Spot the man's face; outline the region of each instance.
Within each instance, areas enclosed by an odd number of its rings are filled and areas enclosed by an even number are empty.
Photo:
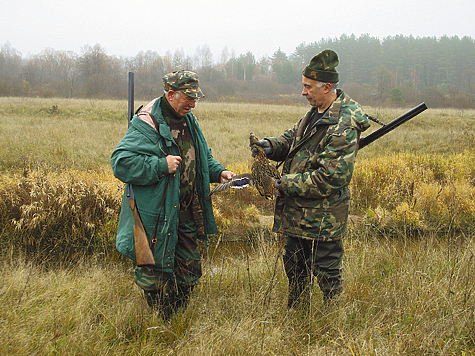
[[[167,95],[167,99],[172,107],[179,115],[183,117],[187,115],[196,105],[196,100],[188,96],[182,92],[177,92],[170,90]]]
[[[321,82],[302,76],[302,84],[303,86],[302,95],[306,97],[310,104],[311,105],[320,108],[326,104],[327,100],[326,93],[328,93],[327,87],[328,85],[327,83],[320,87],[316,85]]]

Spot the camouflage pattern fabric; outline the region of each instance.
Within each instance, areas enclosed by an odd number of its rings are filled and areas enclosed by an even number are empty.
[[[350,194],[348,186],[352,178],[358,147],[360,133],[367,129],[370,125],[361,106],[339,89],[336,99],[322,117],[304,134],[306,127],[316,108],[314,108],[291,129],[287,130],[282,136],[266,138],[272,143],[272,153],[269,158],[276,161],[283,161],[281,184],[282,197],[277,198],[273,231],[295,237],[328,241],[341,239],[345,235],[349,208]]]
[[[152,268],[143,266],[144,267],[135,267],[134,273],[135,279],[136,284],[145,291],[162,292],[165,288],[168,280],[173,280],[173,274],[168,274],[160,273],[156,271]]]
[[[168,274],[156,271],[152,268],[148,267],[136,267],[134,272],[135,276],[135,281],[137,285],[146,291],[153,291],[170,293],[170,290],[175,290],[177,285],[196,285],[200,283],[200,278],[202,274],[201,261],[197,241],[197,237],[196,226],[193,220],[179,223],[178,230],[178,240],[175,249],[175,265],[173,274]]]
[[[327,49],[322,51],[313,57],[308,65],[303,69],[302,74],[306,77],[318,81],[324,82],[337,83],[339,80],[339,75],[336,69],[339,63],[339,59],[337,53],[332,50]]]
[[[192,220],[179,223],[178,238],[175,255],[175,275],[178,283],[188,285],[196,285],[200,283],[200,278],[202,275],[201,260],[197,242],[196,223]]]
[[[172,90],[177,91],[181,91],[190,97],[199,99],[204,97],[204,95],[199,87],[199,79],[196,73],[189,71],[179,70],[165,75],[162,79],[165,91]]]
[[[161,102],[161,106],[164,119],[170,128],[170,132],[178,146],[182,160],[180,164],[180,186],[179,190],[180,212],[179,216],[180,220],[189,220],[191,216],[191,211],[187,214],[185,213],[189,211],[191,205],[194,191],[194,183],[196,175],[196,155],[195,148],[190,129],[187,125],[185,118],[178,115],[165,98]],[[186,215],[186,219],[182,218]]]

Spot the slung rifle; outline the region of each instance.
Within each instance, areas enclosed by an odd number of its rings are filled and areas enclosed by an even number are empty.
[[[152,252],[151,245],[149,241],[138,210],[131,183],[127,183],[127,194],[128,202],[133,214],[134,220],[133,232],[134,234],[134,242],[137,266],[154,266],[156,263]],[[129,71],[128,94],[128,123],[129,127],[135,112],[134,109],[134,73]],[[137,112],[141,109],[139,108]]]

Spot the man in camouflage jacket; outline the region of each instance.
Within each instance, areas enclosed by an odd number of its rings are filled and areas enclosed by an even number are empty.
[[[369,122],[361,106],[342,91],[336,88],[339,75],[335,68],[339,62],[337,54],[331,50],[324,50],[315,56],[303,71],[302,81],[303,87],[302,93],[312,106],[310,111],[290,129],[280,136],[265,138],[257,143],[265,149],[269,158],[283,164],[281,179],[276,182],[276,205],[273,231],[283,233],[285,240],[284,265],[289,281],[289,291],[288,308],[293,307],[300,303],[308,305],[313,276],[315,276],[327,305],[334,297],[340,294],[342,289],[341,263],[343,254],[342,238],[345,236],[349,210],[350,192],[348,187],[353,173],[360,134],[369,127]]]

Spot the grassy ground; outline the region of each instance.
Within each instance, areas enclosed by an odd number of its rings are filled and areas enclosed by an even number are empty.
[[[225,232],[213,240],[209,248],[202,246],[204,275],[201,284],[193,293],[190,306],[166,323],[149,310],[138,288],[133,284],[133,265],[112,251],[63,256],[55,249],[38,254],[25,254],[12,247],[2,250],[0,286],[0,354],[23,355],[389,355],[469,355],[475,353],[474,292],[474,230],[470,222],[461,229],[453,228],[456,221],[468,222],[474,203],[474,111],[446,111],[430,109],[360,152],[355,174],[356,202],[374,201],[385,209],[369,205],[374,213],[370,220],[353,217],[345,244],[345,289],[338,304],[323,310],[320,291],[315,287],[310,313],[288,314],[286,307],[286,280],[281,260],[282,242],[264,226],[253,219],[254,213],[272,214],[272,203],[263,202],[252,190],[215,198],[217,213],[226,222],[226,207],[246,200],[247,215],[242,215],[243,221],[253,220],[254,227],[245,231],[246,240],[232,243],[234,220],[222,225]],[[126,102],[0,98],[0,163],[3,184],[17,184],[8,179],[13,172],[31,177],[29,171],[71,175],[65,181],[77,190],[94,177],[104,177],[104,185],[115,185],[106,178],[110,154],[127,129]],[[247,134],[252,130],[260,137],[280,134],[306,112],[307,107],[212,103],[200,102],[195,112],[216,158],[234,170],[246,170],[250,159]],[[409,218],[422,199],[429,215],[437,215],[436,202],[423,200],[424,196],[446,197],[440,215],[449,217],[448,224],[442,220],[435,229],[420,229],[416,238]],[[366,108],[368,112],[386,123],[408,110]],[[391,224],[385,225],[385,210],[392,217]],[[2,228],[1,236],[4,241],[10,232]]]
[[[99,256],[88,257],[77,264],[49,267],[47,262],[34,263],[24,258],[10,259],[8,255],[2,257],[1,297],[0,316],[2,320],[0,331],[2,354],[73,355],[109,354],[114,355],[434,355],[468,355],[473,353],[475,336],[474,321],[474,278],[473,237],[457,237],[452,240],[431,236],[414,239],[375,238],[355,229],[346,241],[345,270],[345,289],[338,304],[324,310],[318,289],[314,291],[310,313],[289,314],[285,308],[286,282],[281,262],[282,244],[276,240],[259,239],[252,245],[228,243],[210,247],[209,258],[204,252],[204,278],[193,294],[190,306],[166,322],[150,311],[132,277],[132,266],[125,262],[106,262]]]
[[[109,165],[110,154],[127,130],[127,103],[122,101],[8,98],[0,98],[0,133],[3,143],[0,147],[0,170],[15,168],[20,165],[41,163],[56,166],[73,166],[77,168],[94,168],[100,165]],[[250,158],[248,143],[249,132],[253,130],[258,137],[280,135],[286,129],[291,127],[310,108],[306,106],[289,106],[228,103],[208,103],[204,101],[199,103],[194,111],[216,158],[225,165],[249,162]],[[405,152],[451,154],[475,148],[475,110],[435,109],[430,108],[384,137],[371,144],[359,153],[360,160],[390,154]],[[367,107],[366,112],[387,123],[411,108],[393,109]],[[375,131],[379,126],[373,123],[371,128],[365,134]],[[137,102],[136,107],[145,103]]]

